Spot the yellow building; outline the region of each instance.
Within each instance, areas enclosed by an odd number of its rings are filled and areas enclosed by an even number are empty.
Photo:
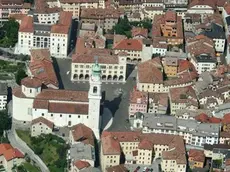
[[[203,168],[204,166],[205,159],[205,155],[203,151],[201,150],[191,149],[188,154],[189,165],[191,169],[196,168]]]
[[[183,138],[179,136],[159,134],[150,133],[152,134],[146,134],[138,132],[111,132],[103,131],[101,139],[101,154],[100,158],[102,170],[103,172],[107,168],[121,164],[119,160],[125,158],[125,164],[130,164],[151,165],[153,159],[162,158],[162,169],[165,171],[175,172],[179,171],[184,172],[186,171],[186,155],[185,151]],[[169,157],[175,163],[174,170],[169,170],[165,163]]]
[[[175,77],[177,76],[178,64],[178,59],[173,57],[166,57],[164,63],[164,71],[168,78],[169,77]]]

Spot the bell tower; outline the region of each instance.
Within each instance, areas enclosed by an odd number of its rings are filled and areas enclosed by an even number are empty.
[[[88,91],[89,107],[88,111],[89,119],[89,127],[93,130],[95,135],[98,140],[100,139],[100,108],[102,95],[101,90],[101,84],[102,86],[101,77],[101,68],[99,64],[98,63],[97,58],[96,61],[92,68],[92,70],[89,82],[90,86],[89,93]]]

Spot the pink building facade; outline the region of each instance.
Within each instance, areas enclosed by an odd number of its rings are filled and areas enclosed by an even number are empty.
[[[135,117],[134,116],[134,115],[136,112],[147,113],[148,107],[148,93],[135,90],[134,90],[130,93],[130,97],[129,114],[129,118]]]

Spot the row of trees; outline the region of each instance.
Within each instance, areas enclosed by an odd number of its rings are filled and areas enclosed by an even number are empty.
[[[136,21],[130,22],[127,17],[128,16],[124,16],[124,18],[120,18],[117,24],[114,26],[113,31],[114,32],[117,34],[125,35],[129,38],[131,38],[131,33],[132,27],[142,27],[148,29],[148,31],[150,31],[152,27],[152,21],[149,19],[145,19],[139,22],[140,21]]]

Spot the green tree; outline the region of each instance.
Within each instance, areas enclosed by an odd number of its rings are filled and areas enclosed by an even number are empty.
[[[14,46],[17,42],[18,41],[18,37],[19,23],[14,19],[10,19],[6,22],[5,22],[3,26],[0,30],[0,45],[4,47],[10,47]]]
[[[26,77],[27,77],[27,76],[26,72],[22,69],[18,69],[18,70],[15,76],[16,82],[17,84],[21,85],[21,80]]]
[[[114,27],[113,30],[114,30],[116,34],[126,35],[128,37],[132,36],[131,35],[131,28],[132,28],[128,20],[127,16],[124,16],[124,18],[120,18],[118,22]]]
[[[148,29],[148,31],[150,31],[152,27],[152,21],[149,19],[143,19],[145,20],[141,21],[142,24],[141,25],[142,27]]]
[[[11,119],[8,114],[7,111],[8,110],[2,110],[4,111],[0,111],[0,136],[2,136],[4,131],[5,130],[9,130],[11,127]]]

